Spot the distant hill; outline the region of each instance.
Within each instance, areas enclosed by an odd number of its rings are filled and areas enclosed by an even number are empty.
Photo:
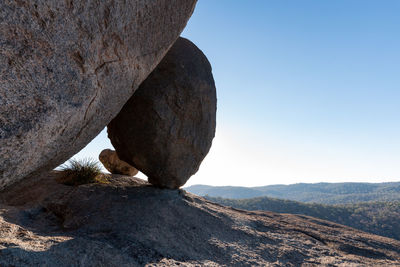
[[[400,240],[400,201],[390,202],[373,202],[353,204],[337,205],[327,205],[311,203],[304,203],[288,200],[277,199],[266,197],[262,197],[247,199],[230,199],[218,198],[206,196],[206,198],[212,201],[223,205],[246,210],[262,210],[283,213],[300,214],[331,221],[358,229],[367,232]]]
[[[400,182],[391,182],[389,183],[319,183],[311,184],[301,183],[289,185],[273,185],[258,187],[244,187],[222,186],[192,185],[184,189],[192,193],[202,196],[221,197],[223,198],[238,199],[260,197],[264,196],[310,203],[333,204],[339,204],[354,203],[376,201],[384,202],[389,201],[400,201]]]

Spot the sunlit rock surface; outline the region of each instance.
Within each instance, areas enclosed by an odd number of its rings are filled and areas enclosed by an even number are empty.
[[[138,170],[132,166],[125,162],[120,159],[119,158],[117,154],[114,150],[106,149],[105,149],[99,154],[99,159],[102,164],[110,173],[114,174],[118,174],[132,176],[136,175],[138,172]]]
[[[400,241],[369,234],[347,227],[311,217],[267,212],[253,212],[234,209],[216,204],[182,190],[159,189],[151,186],[145,181],[127,176],[115,175],[111,178],[109,184],[91,184],[72,187],[56,183],[55,179],[58,174],[54,172],[38,177],[31,177],[18,184],[12,186],[0,194],[0,266],[165,266],[182,264],[186,266],[357,266],[400,266]]]

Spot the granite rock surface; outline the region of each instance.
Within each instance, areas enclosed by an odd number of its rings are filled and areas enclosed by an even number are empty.
[[[205,56],[199,48],[187,39],[179,38],[156,68],[147,78],[124,106],[120,112],[108,125],[108,135],[119,157],[135,167],[148,176],[149,182],[156,186],[168,188],[179,188],[198,170],[202,161],[209,151],[215,134],[216,120],[216,90],[210,64]]]
[[[29,178],[12,186],[0,194],[0,266],[187,266],[361,266],[400,266],[400,241],[370,234],[351,228],[312,217],[261,211],[245,211],[219,205],[182,190],[172,190],[155,188],[143,180],[126,176],[114,175],[109,179],[110,184],[90,184],[74,187],[56,183],[57,172]]]
[[[120,0],[108,1],[86,0],[79,1],[39,0],[25,1],[4,0],[0,2],[0,188],[7,186],[32,173],[51,169],[62,163],[80,150],[100,132],[120,110],[136,89],[160,61],[181,33],[193,11],[196,0]]]

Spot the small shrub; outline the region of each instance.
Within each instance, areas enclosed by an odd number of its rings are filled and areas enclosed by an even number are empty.
[[[67,163],[60,166],[61,176],[56,180],[60,183],[67,185],[77,186],[78,185],[92,183],[109,183],[106,175],[101,172],[101,168],[99,164],[96,160],[89,158],[84,159],[79,160],[75,159],[70,159]]]

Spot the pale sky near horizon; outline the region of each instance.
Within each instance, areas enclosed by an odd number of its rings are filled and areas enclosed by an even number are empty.
[[[300,1],[278,0],[265,1],[199,0],[193,15],[182,35],[196,44],[207,56],[212,66],[218,94],[217,131],[212,148],[199,170],[186,185],[198,184],[254,186],[258,185],[325,182],[383,182],[400,180],[400,29],[400,1],[341,0],[333,1],[307,0]],[[102,149],[112,147],[104,131],[75,157],[97,157]]]

